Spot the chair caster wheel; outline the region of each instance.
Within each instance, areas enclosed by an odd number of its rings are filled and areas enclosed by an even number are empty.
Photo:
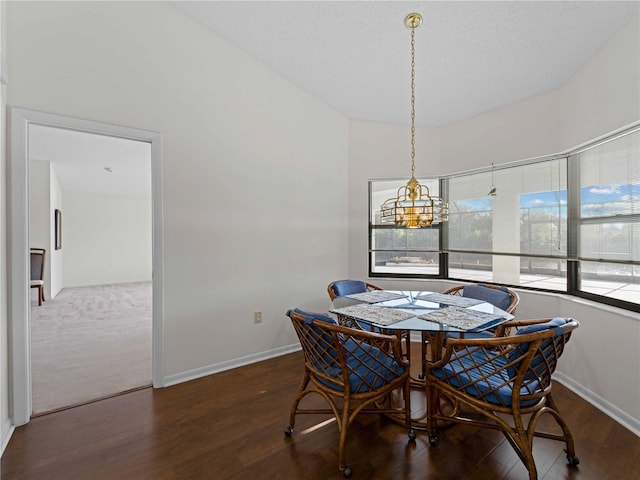
[[[567,456],[568,464],[571,466],[577,466],[579,463],[579,459],[578,457],[574,455],[575,456]]]
[[[438,442],[438,440],[437,436],[433,435],[429,435],[428,437],[428,441],[430,446],[436,446]]]
[[[293,428],[292,426],[288,426],[284,431],[285,436],[290,437],[291,437],[293,432]]]
[[[415,441],[416,439],[416,434],[413,430],[409,432],[408,435],[410,441]]]
[[[351,478],[352,474],[352,471],[350,467],[349,466],[345,466],[342,470],[342,474],[344,478]]]

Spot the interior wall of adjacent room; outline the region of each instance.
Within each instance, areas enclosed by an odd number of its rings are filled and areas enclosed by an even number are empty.
[[[55,250],[55,238],[56,234],[55,227],[55,209],[63,211],[62,196],[62,191],[57,174],[53,163],[49,162],[50,166],[49,182],[50,204],[49,218],[51,222],[49,232],[49,243],[50,247],[49,262],[50,293],[52,298],[56,296],[63,288],[63,261],[64,253],[62,249]],[[65,230],[62,230],[63,235]]]
[[[164,227],[164,369],[171,382],[202,375],[246,358],[255,359],[298,343],[284,312],[289,308],[327,309],[326,284],[347,274],[347,198],[348,120],[165,2],[8,2],[11,80],[8,96],[9,105],[153,131],[162,132]],[[262,323],[254,324],[255,311],[262,311]]]
[[[144,281],[151,281],[152,271],[152,260],[151,249],[152,239],[151,198],[68,192],[63,192],[63,257],[64,287],[74,287]]]
[[[50,162],[34,160],[30,162],[29,175],[29,247],[42,248],[46,250],[45,258],[44,281],[45,298],[52,298],[53,296],[51,289],[51,257],[52,253],[51,240],[52,218],[50,214],[51,210],[50,179]],[[37,297],[36,289],[30,289],[30,295],[32,303]]]
[[[29,177],[29,247],[42,248],[46,249],[44,275],[44,286],[45,298],[55,298],[62,288],[62,250],[55,250],[54,211],[62,208],[61,192],[58,179],[51,163],[47,161],[30,160]],[[37,291],[32,288],[30,293],[32,302],[37,300]]]

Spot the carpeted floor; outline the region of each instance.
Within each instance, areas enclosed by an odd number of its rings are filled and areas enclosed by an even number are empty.
[[[151,283],[144,282],[63,289],[55,299],[45,301],[41,307],[32,302],[31,315],[31,358],[33,415],[83,403],[151,384],[152,374],[151,363],[152,339],[152,294]]]

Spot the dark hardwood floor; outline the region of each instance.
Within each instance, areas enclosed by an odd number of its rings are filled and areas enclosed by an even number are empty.
[[[16,429],[3,456],[1,465],[2,479],[62,479],[67,480],[110,479],[295,479],[341,479],[336,456],[338,436],[335,422],[322,423],[327,417],[299,416],[293,438],[285,438],[283,431],[287,424],[291,402],[300,382],[302,371],[302,353],[296,353],[162,389],[147,389],[35,418],[27,425]],[[353,479],[527,479],[526,470],[501,432],[457,424],[441,432],[438,446],[429,447],[426,435],[418,433],[416,443],[409,443],[406,432],[402,427],[376,415],[361,417],[349,430],[347,461],[353,467]],[[640,439],[563,386],[555,382],[554,396],[574,435],[580,463],[578,467],[567,467],[562,443],[536,438],[534,453],[540,479],[599,480],[635,480],[640,478]],[[419,408],[420,392],[415,392],[415,403]],[[319,398],[312,401],[323,407],[323,401]]]

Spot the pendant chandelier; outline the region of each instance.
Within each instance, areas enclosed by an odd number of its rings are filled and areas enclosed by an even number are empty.
[[[404,22],[406,27],[410,29],[411,34],[411,178],[406,185],[398,189],[397,197],[386,200],[381,207],[381,223],[394,223],[397,227],[406,228],[422,228],[448,220],[448,205],[442,198],[430,196],[428,187],[419,183],[415,177],[415,42],[414,37],[416,28],[422,24],[422,16],[416,12],[406,16]]]

